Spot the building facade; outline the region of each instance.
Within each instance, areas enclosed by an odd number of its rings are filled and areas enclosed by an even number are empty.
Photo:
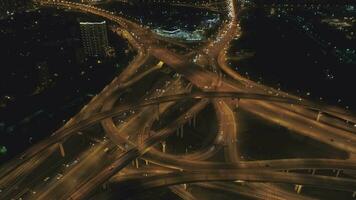
[[[84,49],[84,53],[88,56],[104,56],[106,52],[106,51],[109,47],[108,41],[107,30],[107,26],[105,21],[97,22],[85,22],[81,21],[80,24],[81,36],[82,44]]]

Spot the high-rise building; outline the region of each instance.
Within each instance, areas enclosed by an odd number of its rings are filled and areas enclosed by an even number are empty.
[[[81,37],[84,50],[84,53],[89,56],[104,56],[106,51],[109,47],[108,43],[107,28],[105,20],[100,22],[80,22]]]

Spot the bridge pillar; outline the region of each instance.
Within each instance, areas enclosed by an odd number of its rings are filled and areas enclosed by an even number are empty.
[[[303,185],[295,185],[295,191],[298,193],[296,194],[300,194],[302,190]]]
[[[322,117],[322,112],[319,111],[317,115],[316,121],[319,122],[321,117]]]
[[[337,177],[340,175],[341,171],[342,170],[337,170],[336,174],[336,178]]]
[[[59,148],[61,156],[64,157],[65,157],[65,151],[62,143],[58,143]]]
[[[196,126],[196,115],[194,113],[193,118],[193,128],[197,127]]]
[[[183,184],[184,189],[187,190],[187,184]]]
[[[137,137],[139,138],[137,138],[138,144],[139,145],[143,144],[145,135],[145,127],[140,135],[139,133]]]
[[[149,161],[147,160],[145,160],[145,164],[148,165],[149,165]]]
[[[222,84],[222,78],[223,80],[222,74],[219,70],[218,73],[218,81],[217,85],[219,88]]]
[[[166,151],[166,142],[164,140],[162,143],[162,152],[165,153]]]
[[[156,120],[159,121],[160,119],[160,104],[156,104]]]
[[[136,168],[139,168],[139,163],[138,159],[135,159],[135,164]]]
[[[356,191],[354,191],[352,195],[353,199],[354,198],[356,197]]]
[[[107,184],[105,182],[102,186],[103,190],[106,190],[107,188]]]
[[[235,109],[237,110],[239,107],[239,103],[240,99],[238,97],[236,100]]]
[[[184,125],[181,125],[181,138],[183,138],[184,134]]]
[[[182,125],[182,134],[181,136],[183,139],[184,135],[184,125]]]
[[[316,171],[316,169],[312,169],[312,175],[315,175]]]

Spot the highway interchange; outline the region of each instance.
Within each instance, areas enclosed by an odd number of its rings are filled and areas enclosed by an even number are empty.
[[[116,24],[112,29],[119,36],[125,38],[137,52],[136,58],[107,86],[62,127],[47,138],[31,147],[20,156],[1,166],[0,175],[0,199],[125,199],[140,191],[145,191],[155,188],[166,187],[183,199],[196,199],[188,189],[189,184],[242,195],[255,199],[266,199],[266,194],[270,194],[267,199],[315,199],[299,192],[302,186],[345,191],[351,198],[356,196],[356,164],[356,120],[353,115],[339,108],[311,102],[307,100],[257,83],[247,79],[231,69],[227,62],[227,52],[231,41],[240,35],[237,14],[239,8],[235,0],[226,0],[225,4],[228,20],[223,23],[212,40],[195,50],[182,55],[167,47],[171,41],[156,35],[149,28],[109,11],[90,5],[65,1],[54,1],[38,0],[37,5],[45,7],[53,7],[97,15]],[[242,160],[237,144],[239,125],[237,109],[254,114],[269,123],[275,123],[296,133],[328,145],[334,148],[348,153],[348,159],[304,158],[291,158],[268,160]],[[209,106],[213,106],[216,116],[217,130],[209,145],[197,150],[183,154],[174,154],[166,151],[166,139],[175,135],[182,137],[187,124],[195,124],[199,114]],[[143,86],[145,78],[159,72],[167,67],[175,75],[166,77],[149,87]],[[148,87],[140,95],[125,99],[123,94],[131,87]],[[315,174],[316,170],[328,170],[337,172],[336,176]],[[299,190],[295,191],[280,187],[279,183],[295,185]],[[222,155],[223,161],[214,161],[216,155]],[[292,170],[307,170],[312,173],[298,173]]]

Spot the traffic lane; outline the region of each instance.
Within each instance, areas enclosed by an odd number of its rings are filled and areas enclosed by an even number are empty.
[[[132,148],[125,152],[113,163],[110,166],[103,170],[94,177],[88,181],[74,192],[69,198],[76,199],[83,199],[87,197],[97,186],[102,184],[108,180],[122,169],[132,162],[135,159],[143,155],[149,151],[152,146],[156,144],[175,132],[176,127],[187,122],[193,115],[195,113],[201,110],[205,107],[208,102],[207,100],[203,100],[193,106],[186,112],[169,125],[157,132],[151,135],[151,137],[145,140],[145,142],[138,146]],[[187,116],[191,116],[188,119]]]
[[[353,192],[356,187],[356,180],[336,177],[313,175],[299,174],[291,173],[275,172],[263,170],[255,171],[257,170],[212,170],[208,172],[180,172],[147,177],[141,177],[138,179],[126,180],[122,182],[111,183],[113,188],[117,187],[120,188],[120,194],[130,194],[130,193],[159,187],[168,186],[187,183],[219,181],[234,181],[263,182],[268,182],[281,183],[296,184],[313,187]]]

